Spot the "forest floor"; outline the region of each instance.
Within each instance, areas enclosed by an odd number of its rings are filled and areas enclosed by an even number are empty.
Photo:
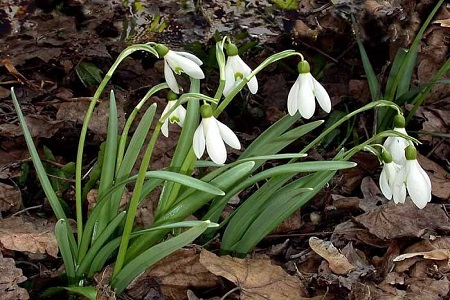
[[[241,49],[243,59],[253,68],[273,53],[288,49],[298,50],[311,62],[312,72],[325,87],[332,98],[333,112],[329,115],[318,109],[313,119],[337,119],[372,100],[354,33],[354,25],[358,28],[370,60],[381,81],[385,82],[395,55],[401,47],[409,47],[436,2],[429,0],[296,1],[240,1],[139,1],[112,1],[64,0],[16,1],[0,0],[0,192],[0,299],[36,299],[45,288],[63,284],[59,280],[63,267],[54,235],[55,218],[38,182],[11,100],[10,88],[14,87],[35,142],[45,160],[48,170],[59,183],[59,194],[70,209],[74,207],[73,178],[60,173],[60,167],[74,161],[83,117],[98,84],[98,75],[104,75],[120,52],[132,43],[159,42],[174,49],[192,52],[205,61],[206,80],[202,81],[202,91],[214,91],[218,76],[217,67],[209,60],[217,40],[227,34]],[[435,85],[408,125],[407,131],[422,142],[418,147],[420,162],[431,178],[433,200],[421,211],[408,200],[402,205],[396,205],[384,198],[377,185],[381,168],[378,159],[370,153],[359,153],[353,159],[359,166],[339,173],[325,189],[272,233],[245,259],[216,256],[214,246],[207,251],[195,245],[177,252],[158,263],[133,282],[119,299],[220,299],[230,291],[225,299],[450,299],[450,225],[448,212],[450,195],[450,84]],[[231,126],[245,146],[286,113],[286,101],[289,90],[297,76],[295,62],[288,60],[269,67],[258,75],[259,91],[255,96],[246,90],[240,93],[221,117]],[[139,52],[122,63],[108,86],[115,91],[121,127],[132,109],[150,87],[164,80],[162,61]],[[449,59],[450,27],[450,7],[444,3],[423,35],[412,82],[415,87],[430,82],[443,64]],[[340,146],[351,147],[373,133],[374,111],[368,111],[342,126],[308,155],[313,158],[331,158]],[[100,101],[90,125],[85,160],[87,165],[94,160],[106,135],[107,101]],[[175,134],[158,143],[152,164],[154,170],[166,166],[177,141]],[[139,208],[137,224],[145,226],[151,225],[155,203],[148,201]],[[298,151],[312,135],[291,146],[292,152]],[[159,94],[151,99],[163,108],[164,94]],[[101,294],[101,280],[96,286],[103,299],[114,299]],[[405,104],[404,110],[411,110],[411,105]],[[353,25],[350,14],[357,18]]]

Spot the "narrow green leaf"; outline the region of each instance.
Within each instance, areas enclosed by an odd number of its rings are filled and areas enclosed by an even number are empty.
[[[67,291],[72,294],[76,294],[84,297],[90,300],[96,300],[97,294],[95,287],[91,286],[85,286],[81,287],[77,286],[72,286],[68,287],[51,287],[45,290],[40,296],[42,298],[46,298],[51,297],[62,292]]]
[[[393,61],[392,64],[389,74],[388,79],[386,84],[385,93],[387,95],[395,94],[395,90],[393,90],[394,86],[395,79],[400,70],[401,67],[405,59],[408,52],[408,50],[403,48],[400,48],[397,52]]]
[[[93,86],[97,86],[102,80],[102,71],[94,64],[90,62],[81,62],[76,66],[75,70],[80,80],[85,87]]]
[[[76,283],[75,264],[74,258],[72,254],[71,248],[69,242],[69,232],[67,222],[63,219],[59,219],[55,226],[55,234],[56,238],[64,263],[65,269],[69,283],[74,284]]]
[[[111,284],[112,288],[116,289],[117,293],[121,293],[135,278],[149,267],[160,260],[195,240],[200,235],[205,231],[208,226],[209,221],[205,221],[204,224],[199,225],[188,230],[175,237],[172,238],[164,242],[158,244],[145,251],[132,260],[122,268],[120,272],[112,279]]]

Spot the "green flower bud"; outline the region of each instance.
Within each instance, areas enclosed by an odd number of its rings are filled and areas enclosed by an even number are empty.
[[[235,44],[229,43],[226,49],[227,55],[230,56],[234,56],[238,55],[239,52],[237,46]]]
[[[205,104],[200,107],[200,113],[203,119],[204,118],[208,118],[213,116],[213,110],[210,104]]]
[[[160,57],[164,57],[169,51],[169,48],[164,45],[160,44],[157,44],[155,47],[155,49],[158,53]]]
[[[413,145],[409,145],[405,150],[405,156],[407,160],[413,160],[417,159],[417,153],[416,149]]]
[[[178,95],[174,92],[170,90],[167,94],[166,98],[167,98],[168,101],[173,101],[178,99]]]
[[[399,114],[394,117],[394,127],[397,128],[405,128],[405,119],[403,115]]]
[[[391,163],[393,160],[391,153],[385,150],[383,150],[381,154],[381,157],[384,163]]]
[[[298,72],[301,74],[310,73],[310,67],[309,63],[305,60],[298,62]]]

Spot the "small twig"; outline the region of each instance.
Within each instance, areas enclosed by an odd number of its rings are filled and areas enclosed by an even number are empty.
[[[11,215],[11,217],[14,216],[18,215],[24,212],[35,209],[39,209],[43,207],[42,203],[41,205],[39,205],[28,207],[17,212]]]

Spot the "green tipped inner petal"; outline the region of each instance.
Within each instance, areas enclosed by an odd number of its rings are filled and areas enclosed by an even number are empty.
[[[180,120],[178,116],[173,115],[172,117],[171,115],[169,120],[171,123],[180,122]]]
[[[178,66],[179,67],[175,67],[174,72],[179,75],[183,72],[183,69],[182,68]]]
[[[241,79],[242,80],[244,76],[243,73],[239,72],[237,72],[234,74],[235,80]]]

